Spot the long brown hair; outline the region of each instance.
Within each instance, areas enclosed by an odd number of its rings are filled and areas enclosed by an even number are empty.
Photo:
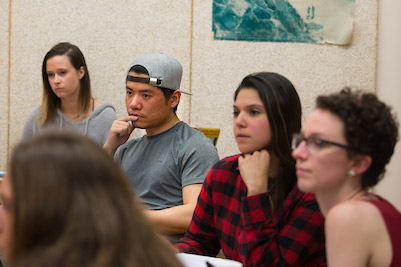
[[[295,161],[292,157],[291,142],[292,134],[300,132],[301,124],[301,105],[299,97],[294,87],[290,81],[280,74],[269,72],[261,72],[248,75],[242,81],[235,92],[234,97],[234,101],[241,90],[245,88],[250,88],[256,90],[266,110],[272,133],[272,140],[269,147],[278,158],[280,160],[279,173],[275,181],[274,189],[271,193],[275,210],[280,206],[288,194],[296,184]]]
[[[67,132],[49,132],[24,143],[20,143],[14,150],[9,165],[9,174],[12,193],[12,203],[11,213],[13,220],[12,242],[7,266],[94,266],[98,267],[121,266],[181,266],[170,247],[163,242],[144,215],[138,200],[134,197],[131,187],[114,161],[100,146],[82,136]]]
[[[43,89],[42,100],[38,122],[40,126],[42,126],[52,120],[55,116],[58,108],[60,108],[61,100],[56,96],[51,87],[48,78],[46,66],[48,60],[54,56],[65,55],[68,57],[74,69],[78,71],[82,66],[85,73],[80,81],[79,100],[79,115],[86,114],[90,108],[90,101],[92,98],[91,86],[89,73],[84,56],[80,49],[76,46],[67,42],[61,42],[50,49],[45,56],[42,65],[42,75]]]

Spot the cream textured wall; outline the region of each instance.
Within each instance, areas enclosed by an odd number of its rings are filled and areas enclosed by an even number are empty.
[[[8,81],[9,53],[9,6],[8,1],[4,0],[0,0],[0,115],[0,126],[1,124],[0,133],[0,170],[4,170],[8,151],[8,128],[9,124],[8,119],[8,103],[9,105],[8,96]]]
[[[379,14],[379,27],[378,60],[377,83],[377,90],[379,97],[391,105],[398,115],[398,120],[401,121],[401,43],[401,34],[399,27],[401,24],[401,16],[398,15],[401,8],[401,1],[397,0],[380,1]],[[386,176],[377,188],[377,192],[385,196],[401,211],[401,193],[400,195],[401,183],[400,177],[401,171],[401,142],[399,141],[396,147],[396,150],[388,167]]]
[[[221,135],[217,145],[220,156],[226,156],[238,152],[232,133],[232,114],[233,94],[236,87],[244,76],[252,72],[263,71],[272,71],[282,74],[291,80],[299,92],[301,99],[305,116],[309,113],[313,105],[315,97],[320,93],[337,91],[346,85],[354,86],[373,91],[375,87],[376,57],[377,41],[376,36],[377,4],[376,0],[370,0],[356,1],[353,42],[350,46],[307,44],[257,42],[215,41],[211,39],[212,0],[205,0],[201,1],[194,1],[192,75],[192,87],[195,94],[192,100],[191,119],[192,124],[204,126],[215,126],[221,128]]]
[[[192,97],[184,96],[178,110],[180,118],[194,126],[221,128],[221,133],[217,146],[221,157],[238,152],[232,134],[232,95],[240,80],[249,73],[259,71],[271,71],[278,72],[286,76],[293,82],[299,93],[303,104],[305,116],[310,112],[315,96],[320,93],[336,91],[346,85],[357,86],[371,91],[375,90],[376,57],[377,47],[377,0],[356,1],[353,43],[349,46],[323,45],[292,43],[218,41],[212,40],[212,0],[170,1],[153,0],[111,1],[95,0],[50,1],[1,0],[1,21],[5,20],[1,25],[1,62],[11,57],[10,88],[10,100],[5,91],[5,105],[10,102],[10,138],[0,144],[11,143],[9,149],[18,142],[25,119],[34,108],[39,105],[41,96],[41,66],[43,57],[50,47],[61,41],[69,41],[79,46],[86,57],[92,80],[94,95],[102,101],[108,101],[116,107],[119,116],[125,114],[124,93],[124,80],[126,68],[136,55],[147,52],[160,51],[175,57],[182,63],[184,70],[182,88],[194,92]],[[4,32],[8,27],[5,18],[11,13],[11,36]],[[8,74],[1,73],[0,80],[1,85],[8,83]],[[4,52],[3,47],[11,38],[11,53]],[[0,170],[5,168],[6,156],[3,152],[0,161]],[[0,138],[7,138],[4,127],[0,132]],[[2,63],[0,68],[7,70],[7,66]],[[9,1],[12,9],[8,12]]]

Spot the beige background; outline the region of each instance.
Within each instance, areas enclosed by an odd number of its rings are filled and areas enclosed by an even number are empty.
[[[401,24],[401,16],[398,14],[401,9],[401,1],[397,0],[386,0],[380,2],[378,26],[378,36],[379,44],[378,49],[377,90],[379,97],[391,105],[398,114],[398,120],[401,121],[401,32],[399,28]],[[401,151],[401,141],[399,141],[396,147],[395,153],[387,169],[387,174],[382,182],[377,186],[377,192],[388,198],[393,203],[401,210]]]
[[[125,114],[124,93],[124,76],[129,63],[140,53],[160,51],[177,58],[183,64],[184,72],[182,89],[194,92],[192,97],[184,95],[178,109],[179,117],[194,127],[217,127],[222,130],[217,146],[221,158],[238,152],[232,135],[232,94],[243,76],[256,71],[274,71],[282,74],[292,81],[300,94],[305,116],[311,111],[315,95],[340,90],[344,85],[356,86],[369,91],[376,91],[377,56],[378,49],[377,32],[378,5],[376,0],[356,1],[353,41],[352,45],[346,46],[287,43],[216,41],[212,39],[212,0],[170,1],[152,0],[110,1],[98,0],[74,1],[0,0],[0,109],[1,115],[0,146],[2,153],[0,160],[0,170],[4,170],[10,149],[19,141],[24,122],[29,113],[41,102],[41,66],[44,55],[53,45],[61,41],[69,41],[80,47],[86,58],[92,80],[94,94],[99,100],[109,102],[115,106],[119,117]],[[378,91],[389,100],[394,100],[391,93],[396,87],[383,85],[383,90]],[[388,188],[383,190],[383,196],[389,195],[401,208],[401,200],[394,199]],[[383,18],[379,30],[383,30],[387,18],[380,8],[380,14]],[[379,67],[385,68],[386,63],[379,60]],[[141,135],[144,131],[136,131],[134,138]],[[391,176],[401,172],[391,169]],[[389,97],[384,93],[389,88]]]
[[[0,129],[0,149],[1,153],[0,162],[0,170],[4,170],[8,153],[9,143],[9,134],[8,130],[9,126],[8,110],[9,102],[9,62],[9,8],[8,1],[0,0],[0,115],[0,125],[2,126]]]

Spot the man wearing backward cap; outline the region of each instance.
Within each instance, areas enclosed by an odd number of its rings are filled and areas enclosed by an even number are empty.
[[[138,196],[148,209],[147,214],[160,228],[172,242],[177,241],[185,232],[191,220],[192,216],[202,184],[210,167],[219,160],[216,149],[208,138],[180,120],[175,113],[181,97],[181,93],[189,93],[179,90],[182,74],[182,66],[177,60],[161,53],[152,53],[138,56],[131,65],[128,71],[126,79],[126,104],[128,116],[115,120],[111,128],[104,148],[111,153],[120,164]],[[145,129],[146,134],[140,138],[128,141],[129,137],[135,128]]]

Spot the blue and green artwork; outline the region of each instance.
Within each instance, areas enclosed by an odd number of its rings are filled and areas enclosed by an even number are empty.
[[[257,41],[286,42],[321,43],[348,44],[351,41],[355,0],[328,0],[324,1],[318,0],[213,0],[213,26],[214,38],[218,40],[234,40]]]

